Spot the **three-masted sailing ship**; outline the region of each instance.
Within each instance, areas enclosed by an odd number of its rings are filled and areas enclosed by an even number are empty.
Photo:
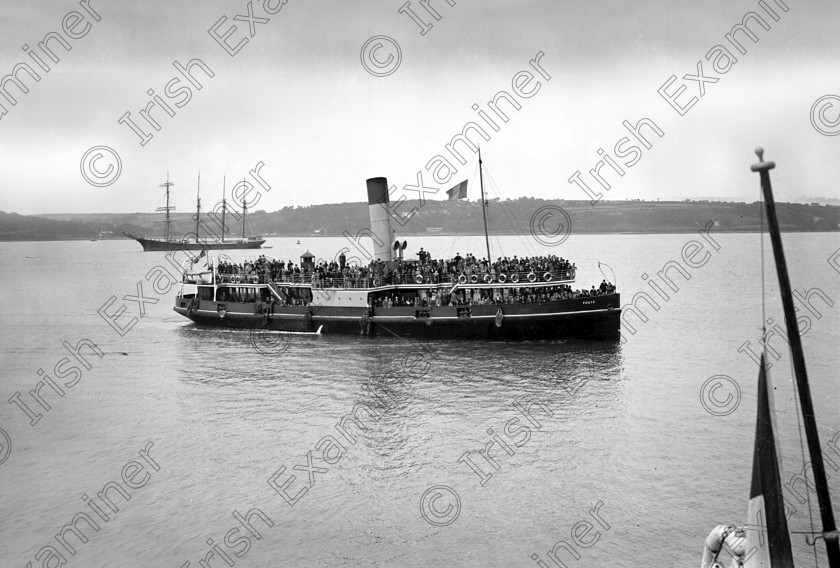
[[[774,424],[773,391],[765,364],[765,359],[762,354],[758,379],[757,416],[752,474],[746,525],[717,525],[706,538],[701,564],[702,568],[717,568],[721,566],[720,555],[725,550],[731,558],[730,567],[792,568],[795,564],[784,503],[779,451],[777,447]],[[794,371],[795,381],[818,502],[822,529],[807,535],[806,542],[815,546],[820,539],[824,542],[829,568],[840,568],[840,533],[836,528],[817,428],[802,346],[774,202],[769,173],[776,164],[763,161],[763,151],[760,147],[756,152],[760,162],[752,166],[752,171],[759,172],[783,306]]]
[[[194,233],[185,235],[180,238],[174,237],[171,230],[172,219],[169,212],[175,210],[175,206],[170,206],[170,189],[174,184],[167,175],[167,181],[159,186],[165,188],[166,202],[165,207],[159,207],[156,211],[165,213],[164,238],[140,237],[123,232],[124,235],[135,240],[141,244],[144,251],[203,250],[259,249],[266,241],[261,237],[246,237],[245,223],[247,215],[247,204],[243,198],[242,211],[242,238],[226,238],[225,234],[228,228],[226,224],[227,202],[225,195],[225,187],[223,182],[223,191],[221,224],[219,228],[219,237],[212,233],[212,229],[205,228],[205,236],[201,237],[201,220],[200,175],[198,184],[195,219],[196,223]]]

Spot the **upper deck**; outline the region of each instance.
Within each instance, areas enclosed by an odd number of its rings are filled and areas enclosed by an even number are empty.
[[[392,273],[386,276],[370,275],[362,277],[345,276],[339,277],[322,276],[317,272],[306,272],[272,275],[266,271],[259,273],[255,272],[230,274],[214,271],[212,283],[205,281],[200,283],[220,285],[267,284],[298,287],[343,290],[350,289],[365,289],[374,290],[386,287],[413,289],[444,286],[455,289],[460,287],[479,288],[520,287],[544,287],[575,282],[575,268],[551,270],[539,274],[533,271],[525,272],[456,273],[448,274],[406,274]],[[189,280],[189,275],[185,274],[185,283],[196,283],[194,279]]]

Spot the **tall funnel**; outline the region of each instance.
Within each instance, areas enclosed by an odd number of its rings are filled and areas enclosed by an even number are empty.
[[[372,234],[375,260],[392,261],[392,252],[391,247],[394,237],[390,221],[390,212],[388,208],[389,199],[388,194],[388,181],[383,177],[371,178],[366,181],[369,207],[370,227]]]

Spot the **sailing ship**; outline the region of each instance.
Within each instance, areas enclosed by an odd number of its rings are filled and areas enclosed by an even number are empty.
[[[567,338],[618,339],[621,313],[619,293],[604,281],[599,290],[576,292],[571,290],[577,266],[564,259],[543,256],[531,263],[498,263],[498,270],[493,266],[486,221],[484,186],[481,174],[481,196],[487,257],[484,263],[472,256],[469,263],[457,257],[451,261],[432,261],[427,254],[418,260],[402,259],[407,243],[394,240],[387,179],[383,177],[367,179],[368,208],[374,247],[373,261],[366,267],[348,266],[342,254],[334,272],[325,276],[320,273],[310,252],[302,254],[300,267],[278,273],[256,263],[257,269],[230,270],[214,258],[208,272],[185,271],[173,310],[201,325],[306,333],[415,336],[441,338],[512,339],[550,340]],[[450,262],[444,271],[429,268],[434,262]],[[479,153],[479,173],[483,164]]]
[[[783,497],[779,453],[776,443],[772,394],[773,390],[762,354],[758,379],[758,404],[752,475],[746,525],[717,525],[706,538],[701,564],[702,568],[720,568],[719,554],[725,550],[731,557],[730,567],[755,566],[770,568],[787,568],[795,566]],[[759,172],[783,306],[792,358],[795,380],[823,529],[806,535],[806,542],[814,547],[819,540],[824,540],[829,568],[840,568],[840,532],[836,529],[802,347],[769,175],[775,164],[763,161],[763,149],[759,148],[755,150],[760,162],[751,167],[752,171]]]
[[[242,211],[242,238],[224,239],[228,228],[225,222],[227,207],[225,192],[225,183],[223,183],[222,215],[220,236],[200,236],[201,224],[200,175],[198,183],[195,219],[196,223],[194,232],[190,238],[186,235],[181,238],[172,237],[170,211],[176,210],[176,206],[170,206],[170,189],[175,183],[170,181],[167,172],[167,181],[159,186],[165,188],[166,198],[166,206],[157,208],[156,212],[165,212],[165,233],[163,238],[139,237],[123,232],[124,235],[135,240],[141,244],[144,251],[209,250],[258,249],[265,243],[265,239],[260,237],[246,237],[245,221],[247,214],[247,204],[243,198]]]

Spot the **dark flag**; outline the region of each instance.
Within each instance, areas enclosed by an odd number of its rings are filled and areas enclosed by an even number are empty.
[[[746,528],[745,551],[747,556],[746,567],[784,568],[794,566],[790,538],[786,519],[774,426],[772,391],[770,380],[765,368],[764,354],[762,354],[758,386],[758,404],[752,478]]]
[[[198,261],[206,255],[206,249],[202,248],[200,253],[198,256],[194,256],[191,260],[191,267],[195,265]]]
[[[467,179],[451,188],[451,189],[447,191],[448,196],[448,200],[467,199]]]

